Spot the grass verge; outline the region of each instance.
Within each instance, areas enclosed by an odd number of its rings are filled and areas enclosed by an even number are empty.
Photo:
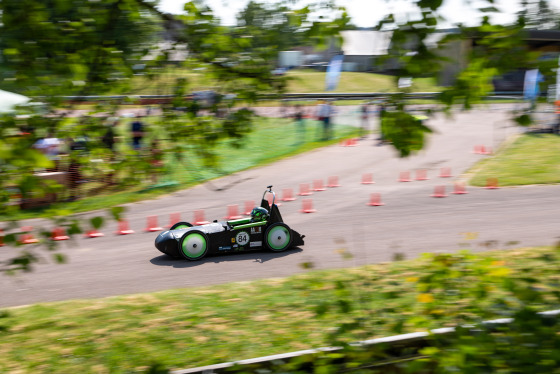
[[[543,247],[510,250],[425,256],[417,260],[388,263],[341,270],[313,271],[287,278],[235,283],[202,288],[182,289],[93,300],[80,300],[32,305],[0,311],[0,372],[34,372],[126,373],[143,371],[155,362],[169,368],[186,368],[322,346],[329,344],[327,337],[341,325],[351,326],[351,321],[362,321],[360,325],[340,334],[346,342],[453,325],[503,316],[511,305],[522,302],[538,310],[558,309],[559,299],[556,293],[560,267],[560,252],[558,248]],[[527,282],[532,293],[527,300],[520,282]]]
[[[474,167],[475,175],[471,178],[470,183],[475,186],[485,186],[489,178],[496,178],[501,186],[511,186],[537,184],[545,184],[560,183],[560,136],[551,134],[525,134],[506,147],[495,156],[484,160]]]
[[[187,78],[190,91],[207,90],[216,86],[216,82],[211,80],[202,73],[196,73],[186,68],[174,67],[165,69],[161,74],[153,79],[147,79],[140,76],[133,78],[131,94],[173,94],[174,84],[177,78]],[[380,74],[356,72],[342,72],[340,78],[338,86],[333,92],[350,93],[377,92],[396,92],[398,88],[394,77]],[[295,93],[314,93],[325,92],[326,72],[320,72],[308,69],[297,69],[288,71],[287,75],[290,79],[287,86],[286,92]],[[436,86],[432,78],[418,78],[413,81],[412,92],[436,92],[441,91],[441,87]]]

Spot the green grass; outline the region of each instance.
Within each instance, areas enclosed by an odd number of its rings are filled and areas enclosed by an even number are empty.
[[[337,88],[331,92],[346,93],[385,92],[395,92],[398,90],[392,76],[370,73],[348,72],[342,72],[339,81]],[[325,81],[326,73],[309,70],[293,70],[288,72],[287,76],[292,78],[288,85],[287,92],[292,93],[312,93],[325,92]],[[411,88],[412,92],[436,92],[442,90],[434,84],[434,80],[427,78],[415,79]]]
[[[184,68],[171,67],[163,70],[161,74],[154,79],[149,80],[140,76],[133,78],[131,94],[173,94],[173,85],[177,78],[187,78],[189,90],[194,91],[212,89],[218,85],[202,73],[195,73]],[[371,73],[351,72],[342,72],[337,89],[331,92],[353,93],[374,92],[396,92],[397,88],[392,76]],[[287,74],[290,79],[286,92],[291,93],[314,93],[325,92],[325,81],[326,73],[312,70],[302,70],[290,70]],[[413,81],[412,92],[436,92],[442,89],[436,86],[432,78],[420,78]]]
[[[296,155],[337,142],[341,139],[355,136],[359,133],[357,128],[335,124],[334,129],[333,140],[327,141],[318,141],[319,136],[320,122],[310,119],[305,121],[306,127],[305,142],[296,145],[297,131],[294,121],[282,118],[258,118],[255,123],[253,131],[249,134],[242,148],[232,148],[227,141],[220,143],[215,150],[218,156],[217,167],[211,168],[205,167],[200,158],[191,151],[185,150],[183,167],[176,167],[177,163],[171,160],[171,154],[166,162],[165,174],[160,176],[156,187],[161,183],[161,187],[155,188],[149,180],[143,185],[126,189],[105,190],[101,193],[91,196],[84,197],[78,201],[53,204],[47,208],[15,211],[6,216],[0,216],[0,221],[17,220],[50,216],[54,212],[66,211],[74,213],[90,211],[153,198],[181,189],[187,188],[200,183],[246,169],[271,163],[280,159]],[[117,132],[124,137],[117,146],[122,150],[129,147],[127,136],[128,122],[123,120]],[[158,131],[154,126],[151,130],[151,136],[157,135]],[[149,117],[146,121],[149,128]],[[174,182],[170,186],[167,182]]]
[[[476,173],[469,182],[475,186],[485,186],[489,178],[496,178],[500,186],[511,186],[537,184],[545,184],[560,183],[560,136],[551,134],[527,134],[521,136],[494,156],[481,162],[472,169]]]
[[[439,257],[389,263],[340,270],[314,271],[283,279],[274,279],[106,298],[95,300],[78,300],[11,308],[0,312],[0,372],[126,373],[139,371],[156,362],[171,368],[186,368],[324,346],[330,342],[326,338],[338,324],[361,318],[364,326],[342,336],[346,342],[453,325],[478,318],[490,319],[505,309],[495,306],[506,299],[509,307],[518,301],[503,288],[509,276],[533,280],[530,286],[543,294],[532,305],[539,310],[558,308],[558,299],[551,296],[558,281],[559,257],[557,248],[529,248],[506,251],[492,251],[460,257]],[[443,286],[426,290],[419,282],[440,278]],[[481,316],[472,315],[473,304],[478,311],[489,311]],[[448,266],[451,272],[449,276],[444,275]],[[481,298],[482,287],[486,296]]]

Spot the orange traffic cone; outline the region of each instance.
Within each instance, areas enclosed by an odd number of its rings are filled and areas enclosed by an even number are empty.
[[[416,171],[416,176],[415,180],[420,181],[428,180],[427,173],[426,169],[420,169]]]
[[[331,188],[340,187],[339,181],[338,180],[338,176],[332,176],[328,178],[328,182],[327,187]]]
[[[255,205],[254,201],[245,201],[244,215],[250,215],[252,211],[252,210],[255,206]]]
[[[134,230],[133,230],[129,228],[129,224],[127,220],[120,220],[118,223],[118,229],[116,233],[116,234],[121,235],[125,235],[134,233]]]
[[[158,220],[157,216],[148,216],[147,219],[147,225],[145,229],[143,230],[146,232],[154,232],[161,231],[164,229],[158,225]]]
[[[362,180],[361,184],[372,184],[376,183],[373,180],[373,173],[366,173],[362,175]]]
[[[88,231],[87,231],[85,235],[84,236],[88,238],[92,238],[103,237],[104,235],[104,234],[100,232],[96,229],[92,229]]]
[[[167,228],[171,228],[174,224],[180,222],[181,220],[181,213],[177,212],[173,213],[171,213],[170,216],[169,224],[167,227]]]
[[[313,208],[313,204],[312,199],[305,199],[303,200],[302,201],[302,208],[300,211],[300,212],[305,213],[313,213],[317,211],[314,209]]]
[[[326,189],[323,184],[323,181],[321,180],[314,180],[313,183],[313,190],[318,192],[321,191],[325,191]]]
[[[445,193],[445,186],[435,186],[434,191],[434,193],[430,196],[434,197],[439,198],[447,197],[447,195]]]
[[[445,178],[452,177],[451,170],[451,168],[447,167],[443,167],[445,168],[441,168],[440,177]]]
[[[410,172],[406,171],[408,172],[402,172],[400,173],[399,182],[411,182],[412,180],[410,178]]]
[[[195,210],[194,215],[194,224],[197,225],[203,225],[211,223],[207,221],[206,222],[204,211],[202,210]]]
[[[370,202],[366,205],[373,206],[382,206],[385,204],[381,202],[381,195],[378,193],[372,193],[370,196]]]
[[[468,192],[466,191],[465,184],[460,182],[456,182],[454,185],[454,191],[451,193],[456,194],[467,194]]]
[[[52,235],[51,237],[53,241],[58,241],[69,240],[69,236],[66,235],[65,229],[61,227],[56,227],[58,228],[53,229]]]
[[[309,188],[309,184],[305,183],[301,183],[303,184],[300,184],[300,191],[298,195],[301,196],[307,196],[312,195],[312,193]]]
[[[287,188],[282,190],[283,193],[282,198],[281,200],[285,202],[293,201],[297,199],[294,197],[293,196],[293,191],[291,188]]]
[[[488,178],[487,180],[487,184],[485,188],[488,189],[499,189],[498,183],[498,179],[496,178]]]
[[[20,238],[20,243],[23,244],[32,244],[37,243],[40,241],[38,239],[34,238],[33,234],[31,232],[34,228],[30,226],[25,226],[20,229],[23,233]]]
[[[242,217],[238,212],[238,205],[236,204],[232,204],[234,205],[228,205],[227,208],[227,216],[224,218],[227,220],[234,220],[242,218]]]

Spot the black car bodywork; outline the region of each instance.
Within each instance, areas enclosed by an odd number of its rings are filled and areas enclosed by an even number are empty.
[[[208,255],[214,255],[219,253],[248,251],[266,248],[272,251],[279,252],[289,248],[304,245],[304,236],[293,230],[284,223],[278,207],[275,203],[275,195],[270,185],[263,195],[260,206],[268,211],[269,215],[265,221],[252,222],[250,218],[226,221],[215,221],[209,224],[194,226],[186,222],[179,222],[173,225],[171,229],[160,233],[155,240],[155,247],[163,253],[173,257],[183,257],[188,260],[199,260]],[[268,192],[273,195],[272,206],[265,197]]]

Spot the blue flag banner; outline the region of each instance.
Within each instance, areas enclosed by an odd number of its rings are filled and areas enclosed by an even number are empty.
[[[340,75],[342,68],[342,63],[345,55],[335,55],[331,60],[327,68],[326,81],[326,91],[331,91],[337,88]]]
[[[540,92],[539,86],[539,82],[543,80],[542,76],[538,70],[539,69],[532,69],[525,72],[524,89],[524,98],[527,100],[534,101],[538,96]]]

